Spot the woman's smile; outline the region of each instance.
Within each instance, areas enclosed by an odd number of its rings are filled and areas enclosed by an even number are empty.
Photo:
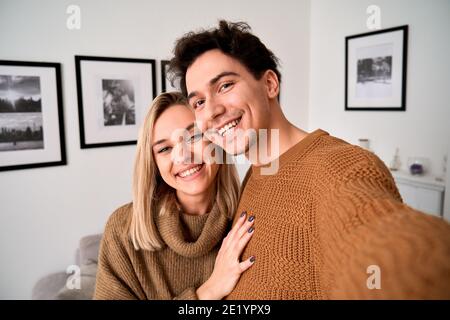
[[[204,168],[205,166],[203,162],[202,164],[192,165],[186,168],[181,170],[176,174],[175,177],[184,181],[191,181],[195,179],[204,174]]]

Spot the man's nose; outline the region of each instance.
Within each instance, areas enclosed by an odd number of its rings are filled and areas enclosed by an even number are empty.
[[[206,101],[205,110],[205,119],[207,123],[211,123],[212,122],[223,114],[225,113],[225,107],[221,101],[220,100],[220,99],[215,98],[211,98]]]

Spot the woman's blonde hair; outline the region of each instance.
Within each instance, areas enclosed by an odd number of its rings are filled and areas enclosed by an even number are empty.
[[[161,249],[163,244],[155,223],[155,216],[169,214],[177,209],[175,190],[164,182],[159,173],[152,149],[152,140],[154,124],[165,110],[174,105],[184,105],[189,108],[187,100],[181,93],[176,92],[162,93],[152,101],[152,105],[145,118],[140,130],[136,153],[133,180],[133,212],[130,227],[130,234],[133,245],[136,250],[142,249],[153,251]],[[231,220],[237,208],[239,193],[239,179],[234,164],[226,164],[219,165],[216,181],[214,201],[220,211],[225,214]]]

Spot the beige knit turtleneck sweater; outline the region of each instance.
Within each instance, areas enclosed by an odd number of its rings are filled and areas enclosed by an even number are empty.
[[[99,264],[94,299],[197,299],[196,289],[208,279],[213,270],[216,256],[222,240],[229,228],[229,222],[225,214],[220,213],[216,206],[207,214],[198,216],[176,213],[158,217],[156,223],[165,245],[161,250],[153,252],[142,250],[136,251],[131,242],[128,232],[132,214],[132,204],[130,203],[116,210],[108,220],[102,240],[99,256]]]

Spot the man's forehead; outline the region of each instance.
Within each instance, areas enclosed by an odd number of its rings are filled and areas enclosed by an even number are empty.
[[[186,72],[186,84],[188,91],[196,89],[189,87],[198,83],[207,84],[216,76],[224,72],[235,72],[237,73],[243,68],[238,60],[223,53],[219,50],[215,49],[206,52],[199,56],[188,68]]]

